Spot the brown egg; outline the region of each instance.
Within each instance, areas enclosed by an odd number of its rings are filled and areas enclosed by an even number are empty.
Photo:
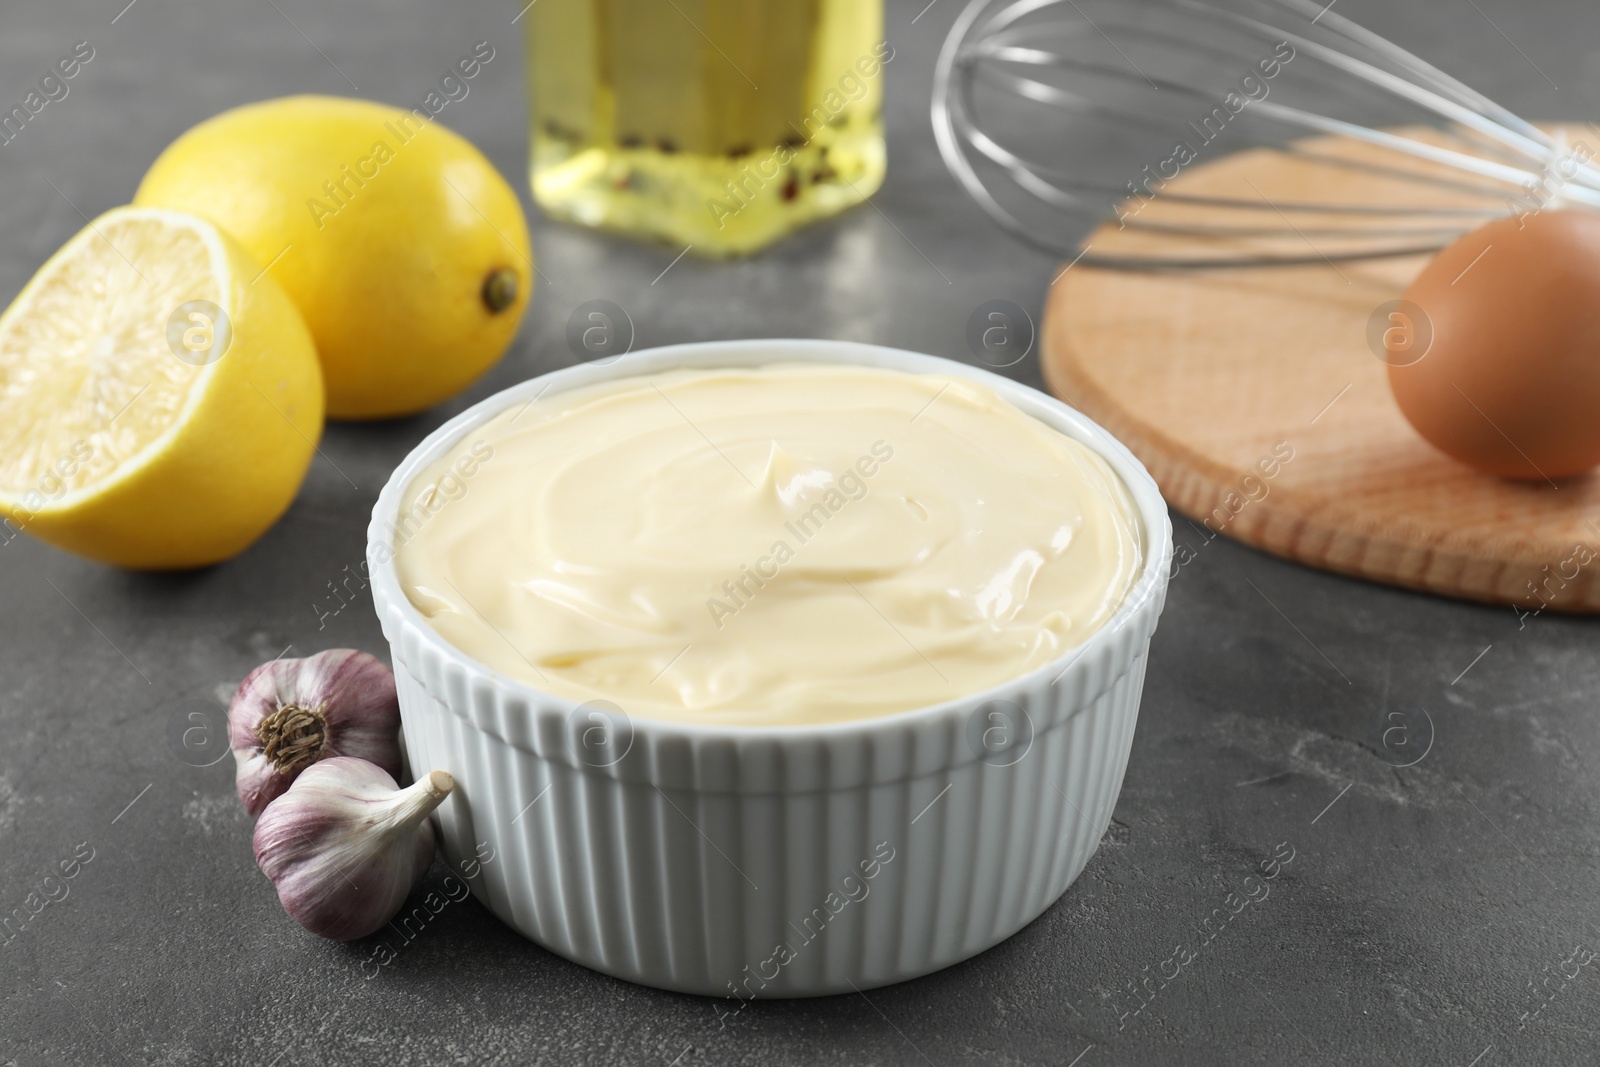
[[[1403,415],[1425,439],[1447,454],[1485,472],[1515,478],[1546,480],[1577,474],[1600,464],[1600,213],[1554,210],[1489,223],[1450,244],[1418,275],[1404,295],[1418,321],[1385,335],[1389,382]]]

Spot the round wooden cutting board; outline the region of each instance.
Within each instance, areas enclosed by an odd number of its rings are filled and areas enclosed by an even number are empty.
[[[1217,533],[1311,566],[1429,592],[1540,610],[1600,613],[1600,473],[1551,482],[1523,483],[1482,475],[1434,450],[1405,422],[1388,389],[1385,366],[1369,344],[1369,322],[1378,311],[1379,332],[1390,323],[1379,307],[1399,296],[1428,258],[1415,255],[1303,266],[1133,273],[1075,265],[1064,270],[1050,289],[1041,335],[1043,371],[1051,390],[1117,435],[1149,468],[1170,504],[1193,521],[1177,524],[1178,563]],[[1375,239],[1324,233],[1350,217],[1279,213],[1273,204],[1299,201],[1507,209],[1506,199],[1328,163],[1328,158],[1367,159],[1393,168],[1397,157],[1350,142],[1327,139],[1307,143],[1320,160],[1259,149],[1195,163],[1145,201],[1124,205],[1142,220],[1175,224],[1226,221],[1282,231],[1251,246],[1316,257]],[[1204,256],[1244,245],[1122,228],[1114,220],[1095,231],[1085,244],[1098,256],[1162,251]],[[1165,197],[1180,190],[1186,194],[1260,198],[1264,209],[1250,212],[1174,203]],[[1392,224],[1396,228],[1437,223],[1415,216]],[[1421,172],[1428,164],[1403,161],[1398,171]],[[1574,145],[1594,133],[1572,126]],[[1378,238],[1408,246],[1413,236]]]

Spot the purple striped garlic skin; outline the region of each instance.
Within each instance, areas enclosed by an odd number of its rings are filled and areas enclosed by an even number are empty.
[[[361,759],[333,757],[314,764],[298,776],[288,791],[268,805],[256,825],[253,841],[257,864],[275,885],[285,911],[310,932],[334,940],[352,940],[372,934],[395,916],[434,858],[436,837],[428,817],[454,788],[453,778],[443,771],[433,771],[402,791],[387,772]]]
[[[278,659],[257,667],[242,681],[228,712],[230,743],[236,762],[236,788],[249,814],[258,816],[272,800],[283,794],[300,773],[322,759],[350,755],[371,762],[394,775],[401,774],[400,719],[394,676],[384,662],[358,650],[332,649],[303,659]]]

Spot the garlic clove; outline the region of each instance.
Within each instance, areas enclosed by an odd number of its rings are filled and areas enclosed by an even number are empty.
[[[435,835],[428,817],[455,787],[451,775],[435,770],[403,790],[386,771],[365,761],[349,757],[331,757],[306,768],[283,795],[269,803],[256,826],[253,842],[257,863],[275,885],[286,912],[310,932],[335,940],[352,940],[370,935],[392,919],[434,859]]]
[[[349,649],[333,649],[302,659],[278,659],[255,668],[240,685],[229,708],[230,742],[236,762],[236,788],[242,802],[251,815],[258,815],[274,799],[283,794],[300,773],[315,762],[334,756],[353,756],[375,764],[396,776],[401,772],[399,708],[393,673],[372,655]]]

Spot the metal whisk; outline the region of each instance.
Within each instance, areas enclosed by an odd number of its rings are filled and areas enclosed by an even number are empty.
[[[1430,252],[1491,218],[1555,206],[1600,207],[1600,172],[1583,138],[1600,129],[1591,125],[1576,139],[1543,131],[1413,54],[1312,0],[971,0],[950,31],[937,66],[932,111],[940,151],[952,173],[995,220],[1026,243],[1098,266],[1127,269],[1284,265]],[[1095,219],[1119,220],[1118,239],[1079,253],[1079,240]],[[1195,168],[1241,152],[1229,182],[1196,181]]]

